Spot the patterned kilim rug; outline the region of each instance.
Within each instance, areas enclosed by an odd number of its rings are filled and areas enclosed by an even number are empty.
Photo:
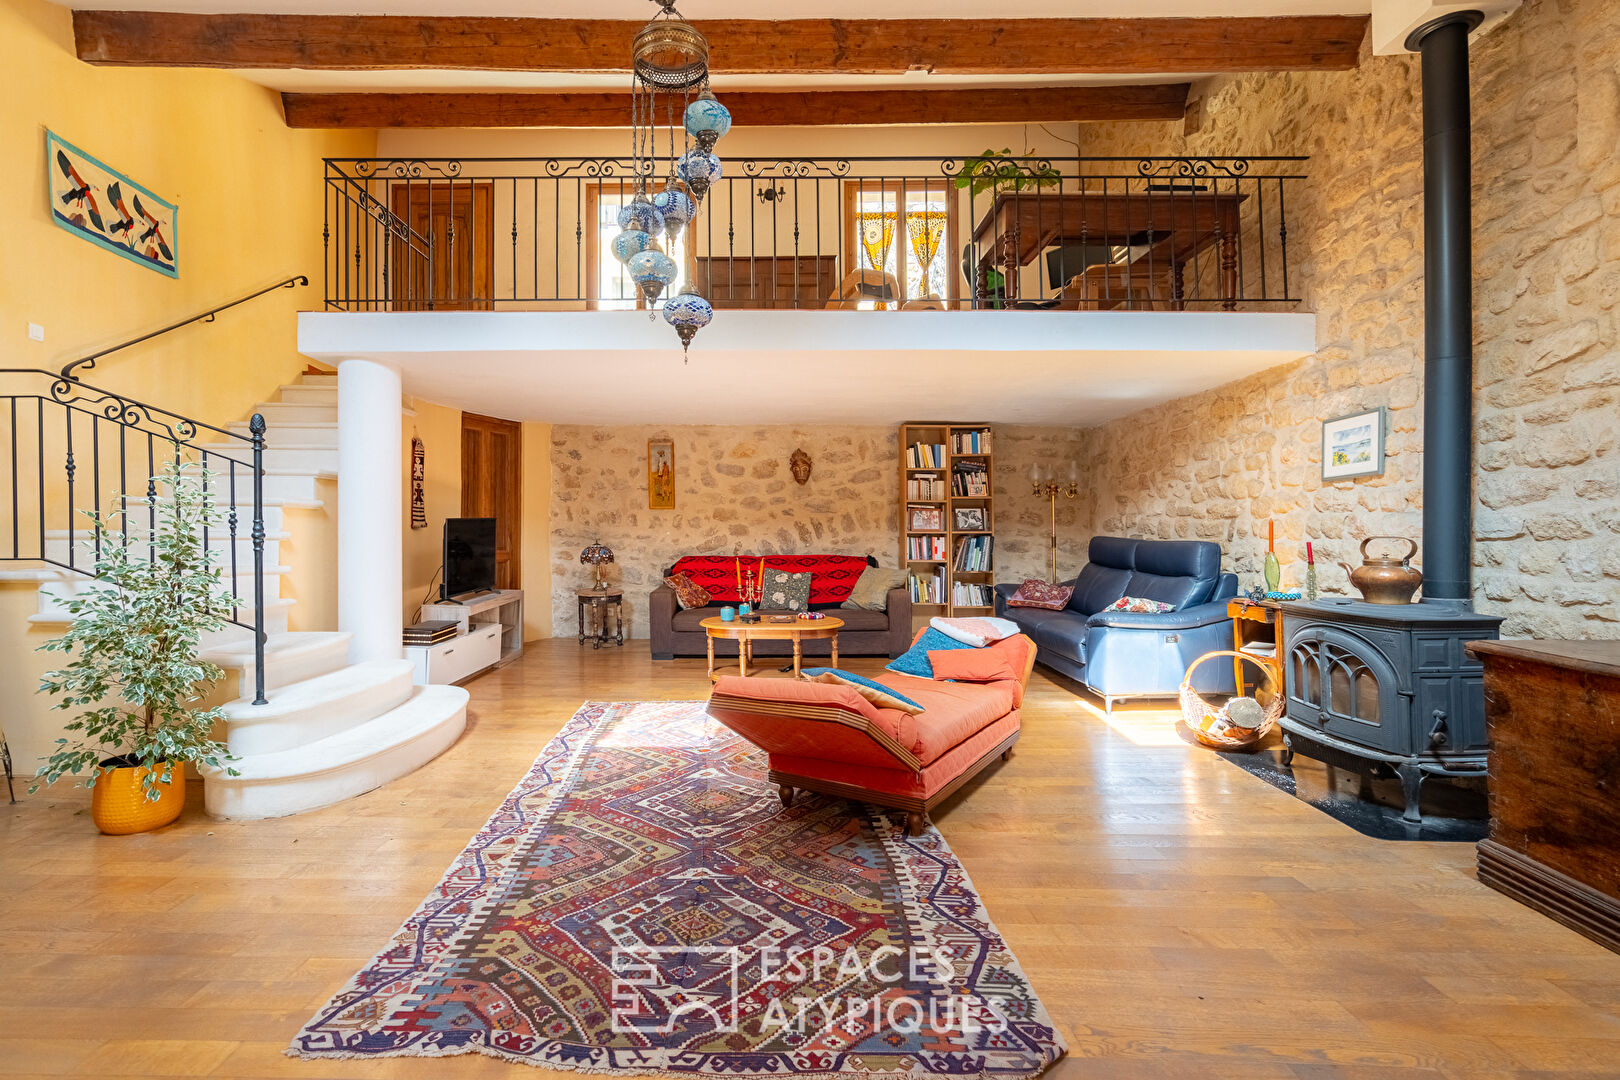
[[[905,839],[900,817],[804,793],[785,811],[764,778],[763,754],[705,716],[702,702],[588,703],[571,719],[390,944],[302,1029],[287,1053],[310,1059],[482,1053],[553,1069],[598,1073],[714,1076],[1027,1078],[1037,1075],[1064,1053],[1064,1044],[956,859],[936,830]]]

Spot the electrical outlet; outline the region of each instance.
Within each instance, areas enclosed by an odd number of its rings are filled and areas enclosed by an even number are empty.
[[[45,339],[45,333],[42,325],[30,322],[28,325],[28,336],[30,340],[37,342],[43,342]]]

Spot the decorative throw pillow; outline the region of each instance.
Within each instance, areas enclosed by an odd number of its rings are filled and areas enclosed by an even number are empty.
[[[1040,608],[1051,610],[1061,610],[1066,606],[1073,591],[1073,587],[1053,584],[1040,579],[1026,579],[1014,595],[1007,600],[1008,606]]]
[[[841,604],[842,608],[881,611],[886,610],[888,592],[892,589],[903,587],[906,582],[905,572],[901,570],[868,566],[860,575],[849,598]]]
[[[681,610],[706,607],[713,598],[707,590],[693,582],[686,573],[678,573],[662,579],[674,592]]]
[[[886,665],[886,670],[926,679],[933,679],[933,671],[929,656],[930,652],[972,649],[970,645],[955,640],[930,627],[924,629],[906,652]]]
[[[812,682],[846,685],[878,707],[896,709],[915,716],[925,711],[923,706],[881,684],[854,673],[832,668],[810,668],[803,671],[802,676]]]
[[[1020,672],[1014,668],[1014,657],[1010,651],[988,647],[963,650],[937,651],[928,654],[935,681],[989,682],[1020,678]]]
[[[1010,620],[999,618],[957,618],[935,617],[930,620],[931,627],[954,639],[975,647],[982,647],[1012,636],[1020,632],[1018,625]]]
[[[1150,614],[1161,614],[1175,610],[1175,606],[1169,603],[1143,598],[1125,596],[1110,605],[1110,610]]]
[[[797,612],[808,611],[812,573],[796,573],[768,568],[764,572],[764,580],[761,605],[761,610],[785,610]]]

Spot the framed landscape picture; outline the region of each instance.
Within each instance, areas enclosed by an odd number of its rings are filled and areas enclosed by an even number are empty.
[[[1386,411],[1381,407],[1324,421],[1322,432],[1322,480],[1331,481],[1383,474],[1385,466]]]
[[[675,483],[673,441],[669,439],[648,439],[648,493],[650,509],[675,509]]]

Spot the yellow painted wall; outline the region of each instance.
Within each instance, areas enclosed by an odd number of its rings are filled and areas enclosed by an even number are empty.
[[[404,472],[403,579],[404,619],[407,625],[417,621],[419,604],[437,598],[436,578],[442,559],[443,527],[446,518],[461,516],[461,410],[409,398],[408,405],[416,415],[405,415],[402,426]],[[425,475],[424,491],[427,526],[421,529],[410,528],[410,459],[412,435],[420,436],[424,443]]]
[[[275,293],[220,316],[216,323],[193,326],[102,360],[86,381],[221,426],[240,419],[305,368],[296,350],[296,310],[319,307],[322,215],[321,157],[373,154],[375,133],[291,131],[283,125],[277,94],[230,73],[202,70],[95,68],[74,59],[70,10],[40,0],[0,0],[0,40],[7,45],[0,83],[0,204],[7,208],[6,242],[0,246],[0,367],[55,369],[73,357],[154,329],[293,274],[309,273],[312,287]],[[179,205],[179,279],[170,279],[91,244],[55,226],[48,211],[44,133],[48,129]],[[19,772],[30,772],[61,724],[33,692],[46,658],[33,650],[57,628],[26,623],[37,602],[33,583],[0,584],[0,712]],[[290,514],[296,572],[282,591],[300,601],[291,618],[296,630],[330,619],[335,588],[335,503],[329,511]],[[27,339],[30,321],[45,328],[43,344]],[[0,532],[9,536],[9,505],[0,511]]]
[[[552,424],[527,422],[522,424],[521,497],[522,508],[521,547],[522,585],[524,589],[524,641],[552,637],[551,532],[550,525]]]

